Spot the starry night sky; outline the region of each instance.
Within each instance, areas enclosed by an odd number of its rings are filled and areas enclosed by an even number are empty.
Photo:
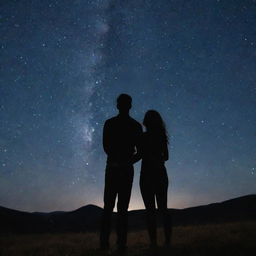
[[[170,182],[168,207],[180,208],[219,201],[256,192],[256,0],[248,0],[98,0],[52,1],[2,0],[0,4],[0,194],[0,205],[11,208],[28,211],[73,210],[88,203],[102,206],[102,201],[106,155],[102,148],[102,131],[105,120],[116,114],[115,101],[119,93],[129,93],[133,98],[132,116],[141,123],[146,110],[157,109],[165,120],[170,138],[170,160],[166,163]],[[144,208],[138,185],[140,167],[137,163],[130,209]]]

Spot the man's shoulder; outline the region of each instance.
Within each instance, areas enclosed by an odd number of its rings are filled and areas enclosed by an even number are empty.
[[[135,118],[130,117],[130,119],[134,126],[139,129],[142,129],[142,126],[139,122],[134,119]]]
[[[116,125],[114,124],[119,125],[121,123],[123,123],[123,121],[119,116],[115,116],[111,118],[110,118],[105,121],[105,125]],[[130,124],[132,124],[133,127],[139,130],[142,130],[142,125],[137,121],[133,118],[129,116],[126,120],[125,123],[126,121],[127,123],[127,119]]]
[[[110,118],[105,121],[105,125],[106,124],[112,123],[117,121],[117,117],[115,116],[111,118]]]

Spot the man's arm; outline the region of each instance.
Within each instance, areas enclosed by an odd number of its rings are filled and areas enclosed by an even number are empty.
[[[107,120],[104,125],[103,132],[103,147],[106,154],[109,155],[110,153],[110,134],[109,123]]]

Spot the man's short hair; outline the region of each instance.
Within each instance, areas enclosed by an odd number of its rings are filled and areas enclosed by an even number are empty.
[[[132,100],[131,96],[130,96],[127,94],[120,94],[117,99],[117,109],[119,109],[119,111],[129,111],[131,108],[132,104]]]
[[[124,104],[128,104],[126,103],[131,104],[132,102],[132,97],[130,95],[126,94],[120,94],[117,98],[117,104],[122,104],[120,105]]]

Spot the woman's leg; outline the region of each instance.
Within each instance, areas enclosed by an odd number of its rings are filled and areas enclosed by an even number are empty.
[[[156,246],[157,242],[156,217],[155,195],[154,190],[151,184],[150,183],[150,179],[141,176],[140,181],[140,187],[142,196],[146,210],[147,227],[150,240],[151,246]]]
[[[157,183],[156,194],[157,205],[162,218],[164,231],[165,237],[165,244],[168,245],[169,245],[171,241],[172,227],[170,210],[168,210],[167,205],[168,185],[168,178],[166,172],[166,170],[159,178]]]

